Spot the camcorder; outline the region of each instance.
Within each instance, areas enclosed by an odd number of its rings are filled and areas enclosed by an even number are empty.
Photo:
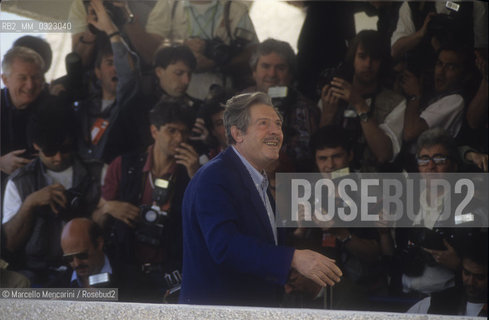
[[[143,205],[139,206],[140,211],[139,214],[141,219],[135,231],[136,240],[142,243],[158,247],[161,243],[164,231],[165,225],[169,218],[168,212],[160,209],[161,206],[167,202],[170,197],[173,186],[173,182],[171,180],[160,179],[156,179],[154,183],[153,197],[153,205]]]

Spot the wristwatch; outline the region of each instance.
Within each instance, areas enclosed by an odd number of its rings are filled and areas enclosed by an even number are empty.
[[[367,112],[362,112],[358,114],[358,118],[359,117],[361,121],[366,122],[368,121],[369,117],[369,113]]]

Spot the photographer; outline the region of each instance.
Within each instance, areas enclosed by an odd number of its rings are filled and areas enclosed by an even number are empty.
[[[487,217],[487,210],[475,206],[466,211],[474,213],[474,221],[470,225],[453,223],[454,228],[440,227],[442,213],[446,210],[445,205],[446,194],[442,192],[429,192],[430,180],[435,176],[439,178],[440,174],[460,172],[461,162],[454,139],[443,128],[435,128],[423,132],[418,139],[416,156],[420,175],[427,180],[427,187],[419,193],[418,200],[413,202],[415,206],[413,210],[417,214],[411,228],[396,228],[396,258],[399,265],[397,270],[401,273],[399,280],[395,275],[392,281],[401,287],[404,293],[428,294],[446,289],[455,286],[455,274],[461,265],[460,253],[463,245],[472,243],[471,237],[481,232],[481,228],[472,228],[471,225],[483,225],[482,221]]]
[[[398,60],[406,53],[413,50],[417,50],[425,54],[420,56],[419,64],[425,62],[429,65],[432,61],[430,59],[432,55],[436,52],[444,40],[464,40],[469,45],[475,48],[487,48],[487,4],[482,1],[469,1],[461,3],[438,1],[426,1],[412,2],[404,1],[399,10],[399,16],[396,29],[393,33],[391,39],[391,53],[394,60]],[[453,36],[457,39],[448,39]]]
[[[250,66],[253,72],[253,78],[255,82],[255,86],[246,89],[245,92],[253,92],[258,91],[266,93],[271,97],[274,105],[280,112],[284,120],[284,144],[287,156],[290,157],[299,172],[309,171],[308,167],[310,158],[309,145],[310,136],[317,130],[319,123],[320,111],[312,102],[307,99],[298,91],[293,86],[296,73],[296,56],[291,46],[286,42],[273,39],[268,39],[260,43],[250,59]],[[280,161],[284,161],[282,154]]]
[[[382,85],[382,82],[387,75],[390,59],[388,46],[379,32],[371,30],[363,30],[355,37],[348,50],[345,60],[345,71],[336,73],[322,89],[321,101],[322,105],[321,126],[333,124],[339,124],[344,127],[355,141],[352,167],[363,172],[376,172],[386,170],[400,151],[402,143],[403,114],[406,107],[405,99],[400,95]],[[353,73],[352,80],[348,75]]]
[[[199,167],[197,153],[188,141],[195,117],[178,103],[162,100],[150,111],[151,133],[155,141],[148,149],[146,153],[125,155],[115,159],[108,168],[98,209],[94,214],[94,220],[110,229],[109,249],[116,258],[115,264],[121,267],[122,276],[149,283],[146,291],[135,293],[145,301],[152,299],[161,302],[166,291],[174,289],[165,279],[165,274],[174,275],[181,271],[182,248],[181,210],[183,193],[190,179]]]
[[[97,14],[97,20],[89,19],[89,23],[105,33],[105,44],[98,50],[94,71],[97,81],[92,85],[96,88],[98,83],[100,88],[84,99],[75,104],[75,109],[77,113],[78,131],[78,152],[83,158],[100,160],[109,164],[116,156],[135,149],[139,146],[141,138],[134,133],[128,134],[129,128],[134,128],[134,122],[131,118],[131,113],[136,105],[134,100],[139,89],[139,70],[137,56],[131,51],[123,40],[117,27],[108,14],[101,0],[94,0],[90,3]]]
[[[95,209],[100,196],[100,177],[101,165],[97,163],[84,163],[74,155],[75,137],[73,130],[73,116],[67,107],[53,103],[44,106],[35,116],[30,132],[34,147],[39,153],[38,157],[24,167],[17,170],[10,177],[5,190],[2,224],[5,230],[6,248],[12,254],[10,261],[13,268],[28,277],[33,286],[46,287],[56,276],[58,267],[62,265],[62,253],[59,240],[63,223],[72,217],[88,215]]]
[[[238,81],[242,80],[248,71],[246,63],[252,48],[251,44],[257,43],[257,37],[246,6],[238,1],[221,0],[217,1],[181,1],[159,0],[156,4],[148,19],[146,30],[148,34],[159,39],[161,43],[167,39],[171,42],[182,41],[191,49],[197,60],[197,67],[189,86],[188,95],[202,100],[207,96],[210,86],[214,84],[230,87],[229,76]],[[239,86],[238,82],[234,83],[234,87]]]

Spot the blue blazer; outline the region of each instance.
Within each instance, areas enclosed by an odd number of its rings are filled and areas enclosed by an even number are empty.
[[[229,147],[197,172],[186,189],[183,202],[183,280],[180,303],[199,304],[248,305],[276,306],[282,293],[282,289],[288,277],[294,249],[275,244],[267,212],[249,173],[233,149]],[[283,240],[279,234],[279,244]]]

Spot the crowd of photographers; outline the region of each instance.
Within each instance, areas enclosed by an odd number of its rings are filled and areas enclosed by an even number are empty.
[[[2,216],[2,259],[8,262],[8,268],[1,267],[1,286],[63,287],[118,286],[121,300],[148,302],[176,302],[182,277],[182,197],[188,183],[199,168],[228,146],[222,118],[227,99],[238,93],[260,91],[268,94],[283,118],[284,141],[279,160],[266,171],[274,194],[276,172],[438,172],[488,172],[487,3],[479,2],[337,2],[311,2],[305,4],[307,12],[296,55],[288,43],[270,38],[259,43],[246,5],[236,0],[135,2],[90,0],[74,0],[69,17],[74,25],[73,50],[66,58],[67,75],[48,84],[43,79],[51,63],[51,50],[45,41],[32,37],[20,37],[2,59],[1,126]],[[425,219],[412,228],[298,228],[290,232],[290,242],[297,248],[310,248],[335,258],[345,277],[334,288],[321,288],[292,271],[285,287],[283,306],[367,310],[405,311],[418,300],[411,312],[487,315],[487,228],[440,229]],[[355,34],[352,16],[358,11],[379,15],[377,31],[365,30]],[[480,219],[487,225],[487,208],[481,208]],[[428,210],[421,201],[415,205],[418,211]]]

